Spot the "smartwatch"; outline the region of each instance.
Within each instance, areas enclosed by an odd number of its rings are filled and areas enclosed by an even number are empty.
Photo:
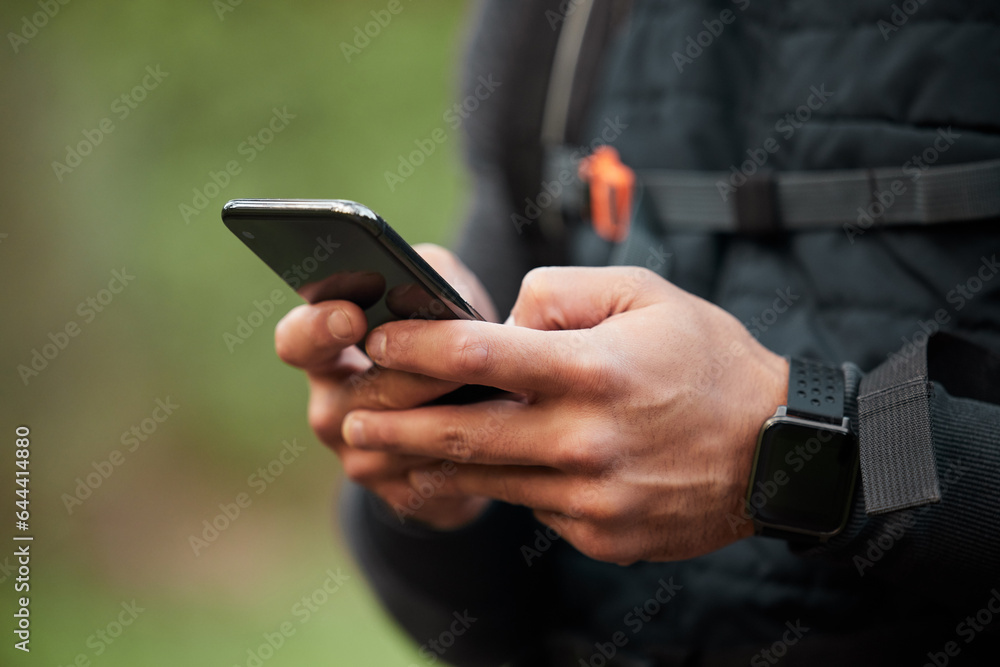
[[[791,359],[787,405],[781,406],[761,427],[746,497],[746,511],[753,519],[757,534],[801,542],[823,542],[844,530],[851,510],[858,472],[858,444],[849,419],[844,414],[844,376],[841,368],[811,360]]]

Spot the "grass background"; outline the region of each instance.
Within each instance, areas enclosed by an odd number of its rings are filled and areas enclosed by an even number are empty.
[[[305,420],[306,384],[300,373],[281,364],[273,353],[272,328],[296,298],[223,227],[218,214],[225,200],[240,197],[346,198],[361,201],[382,214],[409,240],[446,243],[464,203],[458,137],[441,118],[454,97],[467,4],[442,0],[402,0],[402,11],[349,63],[341,50],[388,0],[266,2],[262,0],[87,1],[64,4],[34,35],[22,22],[42,11],[37,0],[6,0],[0,5],[2,101],[0,113],[0,503],[1,665],[247,665],[249,656],[281,623],[291,620],[296,631],[263,665],[419,665],[425,662],[378,608],[340,541],[333,507],[341,476],[335,457],[314,438]],[[31,427],[31,654],[13,650],[14,428],[22,423]],[[406,182],[390,192],[383,175],[418,140],[441,126],[449,138]],[[253,504],[197,557],[187,540],[241,492],[249,492]],[[289,297],[246,342],[229,352],[222,337],[277,287]],[[16,370],[71,320],[81,332],[27,385]],[[186,222],[178,209],[234,158],[244,167],[204,210]],[[51,166],[108,116],[116,127],[60,182]],[[247,478],[278,455],[283,441],[295,439],[307,449],[258,496]],[[236,147],[266,125],[275,106],[296,116],[250,164]],[[121,445],[121,434],[151,416],[158,398],[181,406],[133,453]],[[125,459],[82,504],[68,512],[64,497],[116,449]],[[323,584],[328,568],[351,577],[305,624],[292,607]],[[106,287],[113,271],[124,268],[136,278],[88,323],[76,310]],[[170,74],[122,120],[111,103],[141,82],[149,65]],[[109,645],[93,639],[132,600],[144,611]],[[15,51],[9,33],[33,35]]]

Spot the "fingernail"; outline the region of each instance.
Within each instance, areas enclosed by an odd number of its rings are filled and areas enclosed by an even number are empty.
[[[361,446],[365,445],[364,426],[361,419],[357,417],[350,417],[346,426],[346,440],[349,445],[355,447]]]
[[[351,323],[346,314],[342,309],[338,308],[330,314],[327,324],[329,331],[334,338],[340,340],[345,340],[350,338],[352,333],[352,328]]]
[[[385,360],[386,352],[386,334],[382,331],[377,329],[369,335],[366,347],[369,357],[378,364]]]

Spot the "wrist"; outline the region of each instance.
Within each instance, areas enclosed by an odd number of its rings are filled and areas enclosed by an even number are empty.
[[[747,408],[743,414],[739,432],[735,439],[738,449],[736,459],[739,463],[735,472],[735,489],[737,496],[735,502],[736,516],[744,516],[747,493],[757,448],[758,438],[762,424],[775,413],[778,408],[786,403],[789,383],[789,360],[762,347],[757,358],[757,371],[752,382],[748,382]],[[748,537],[754,534],[754,523],[748,520],[739,533],[739,537]]]

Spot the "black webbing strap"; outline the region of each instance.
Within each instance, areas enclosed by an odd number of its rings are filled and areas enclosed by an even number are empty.
[[[926,346],[915,347],[909,357],[895,356],[872,371],[862,379],[858,398],[860,462],[867,514],[874,515],[939,502],[941,494],[933,448],[930,418],[930,401],[932,386],[927,371]]]
[[[638,170],[637,175],[647,197],[651,199],[664,227],[671,230],[752,234],[769,233],[780,230],[804,231],[841,227],[851,236],[862,233],[872,227],[950,223],[1000,217],[1000,159],[979,162],[927,168],[917,174],[899,167],[846,170],[782,172],[760,171],[733,184],[732,174],[673,170]],[[550,173],[561,169],[573,173],[565,155],[556,153],[548,156]],[[574,193],[564,197],[563,208],[570,211],[582,207],[572,200]]]
[[[776,227],[793,230],[805,230],[838,227],[861,234],[870,227],[955,222],[1000,216],[1000,159],[980,162],[927,168],[919,173],[896,167],[848,170],[757,173],[733,186],[730,174],[657,170],[639,171],[637,175],[669,228],[724,232],[770,232]],[[746,203],[749,198],[759,208],[749,217]]]
[[[782,227],[776,180],[771,170],[760,170],[746,181],[733,195],[735,222],[737,229],[744,233],[757,235],[775,233],[780,231]]]

